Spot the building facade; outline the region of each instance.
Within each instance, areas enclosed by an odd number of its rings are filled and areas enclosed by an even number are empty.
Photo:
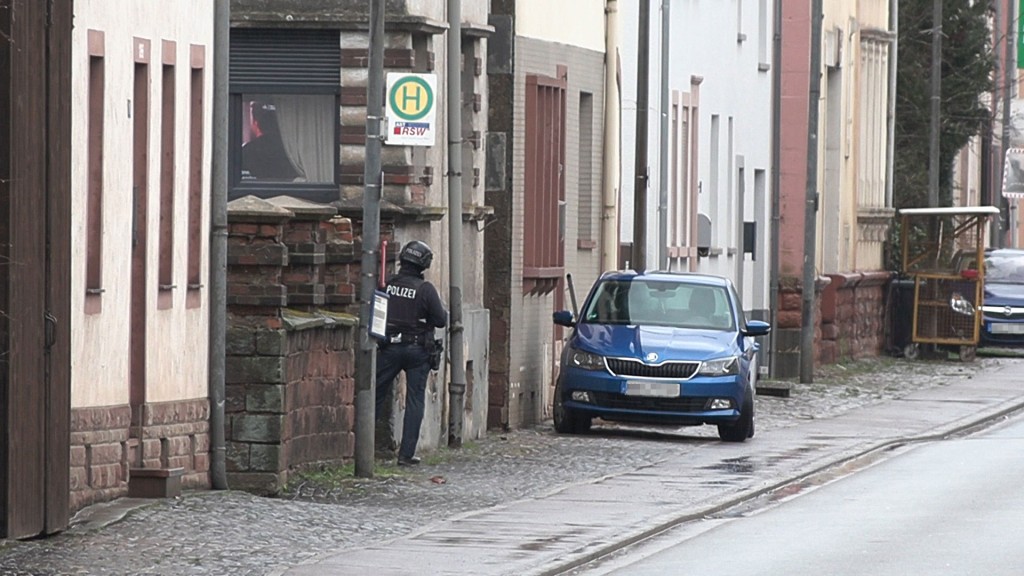
[[[336,208],[339,219],[350,221],[357,243],[361,242],[366,128],[369,3],[362,0],[232,0],[229,195],[232,201],[250,196],[287,202],[292,198]],[[462,290],[468,384],[464,438],[471,439],[485,432],[488,350],[488,312],[483,301],[484,228],[492,216],[484,197],[484,134],[488,109],[488,86],[484,72],[490,31],[486,0],[469,0],[462,2],[462,76],[453,84],[462,90],[462,135],[452,139],[447,130],[448,17],[445,0],[386,3],[385,73],[436,74],[436,139],[432,146],[383,145],[382,159],[381,239],[387,241],[385,275],[393,271],[398,248],[414,238],[429,243],[436,255],[426,278],[437,286],[444,302],[449,302],[449,218],[461,218],[464,260]],[[427,450],[447,444],[449,409],[446,371],[431,373],[419,446]],[[463,156],[463,213],[448,214],[448,141],[455,140]],[[396,401],[388,416],[400,439],[405,380],[400,377]],[[358,315],[357,299],[350,294],[349,304],[328,306]],[[324,306],[323,296],[314,294],[309,304]],[[358,277],[358,266],[349,268],[348,278]],[[317,279],[314,283],[331,285],[330,279]]]
[[[778,289],[779,295],[776,331],[776,376],[793,377],[799,370],[802,287],[808,159],[808,105],[818,105],[817,160],[813,189],[817,191],[815,262],[817,316],[815,320],[816,362],[833,362],[839,358],[878,354],[884,342],[885,287],[890,276],[883,261],[884,245],[893,216],[887,156],[890,88],[889,64],[894,49],[895,33],[891,30],[889,3],[848,0],[826,0],[819,46],[811,46],[811,13],[807,2],[783,0],[780,109]],[[810,73],[820,72],[820,100],[809,103]],[[816,49],[821,54],[819,71],[810,70],[809,54]]]
[[[638,71],[640,14],[638,2],[623,6],[623,145],[622,244],[632,246],[634,230],[633,213],[637,194],[646,194],[646,268],[707,273],[728,277],[735,283],[749,318],[769,319],[770,302],[772,178],[772,69],[773,1],[736,1],[710,3],[652,2],[649,25],[649,53],[647,142],[637,142]],[[636,175],[636,159],[640,144],[646,144],[648,184],[643,191]],[[663,39],[662,30],[666,17],[670,35]],[[661,131],[663,117],[668,131]],[[663,66],[667,82],[662,85]],[[761,365],[768,366],[766,354]]]
[[[491,312],[488,427],[518,427],[538,423],[550,416],[552,393],[561,350],[562,331],[550,321],[553,310],[570,308],[565,275],[571,273],[582,298],[601,270],[601,252],[605,75],[605,2],[601,0],[576,0],[554,3],[541,0],[492,1],[490,21],[495,30],[488,60],[490,103],[487,131],[486,199],[496,218],[486,227],[485,304]]]
[[[120,4],[91,0],[74,2],[72,81],[75,98],[72,105],[71,334],[71,509],[128,494],[130,480],[154,470],[175,471],[185,486],[203,487],[209,484],[208,317],[209,214],[212,117],[213,8],[209,2],[193,0],[158,6],[140,3]]]

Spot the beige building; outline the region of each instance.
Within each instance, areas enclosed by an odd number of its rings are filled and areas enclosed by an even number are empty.
[[[817,190],[815,269],[820,297],[816,321],[815,355],[818,362],[880,353],[884,336],[884,291],[888,278],[882,253],[893,213],[887,163],[890,59],[894,49],[894,31],[890,30],[889,2],[850,0],[825,0],[821,32],[820,60],[820,100],[809,103],[808,49],[812,22],[809,3],[792,0],[782,0],[783,19],[780,85],[777,90],[780,104],[779,161],[779,211],[777,287],[774,374],[780,377],[796,377],[800,365],[801,299],[803,273],[808,151],[808,104],[818,107],[817,168],[812,189]]]
[[[208,242],[213,36],[213,6],[205,0],[188,0],[159,4],[77,0],[74,5],[72,81],[73,87],[72,123],[71,402],[71,508],[127,494],[129,479],[155,470],[176,471],[186,486],[208,486]]]

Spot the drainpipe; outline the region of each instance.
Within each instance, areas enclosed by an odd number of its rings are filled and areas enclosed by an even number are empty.
[[[782,61],[782,0],[774,0],[774,27],[772,61],[772,155],[770,249],[771,259],[769,273],[769,292],[770,323],[774,327],[769,336],[770,359],[769,364],[769,378],[776,377],[778,352],[777,347],[777,312],[779,305],[779,277],[780,231],[781,219],[780,215],[781,159],[781,93]],[[899,0],[889,0],[895,2]]]
[[[896,101],[898,49],[899,18],[898,11],[898,0],[889,0],[890,29],[892,36],[889,52],[888,81],[888,104],[887,125],[888,137],[886,153],[886,174],[885,197],[885,207],[893,207],[894,150]]]
[[[449,418],[448,445],[452,448],[461,448],[463,439],[464,400],[467,384],[464,351],[464,336],[462,294],[463,258],[462,217],[463,211],[462,166],[463,139],[462,134],[462,55],[461,0],[448,0],[448,47],[447,86],[448,108],[448,178],[449,192],[448,213],[450,245],[449,278],[450,349]]]
[[[210,432],[210,478],[213,489],[227,490],[225,453],[226,282],[228,158],[228,96],[230,21],[230,0],[216,0],[214,5],[213,96],[211,191],[209,291],[209,362]]]
[[[603,168],[601,254],[601,271],[614,270],[618,268],[619,229],[618,224],[618,198],[620,183],[620,95],[618,81],[619,29],[618,0],[605,0],[605,64],[603,138]]]
[[[658,267],[668,271],[671,267],[668,260],[668,206],[669,196],[668,192],[669,164],[669,117],[668,112],[670,104],[669,97],[670,15],[670,0],[663,0],[661,9],[660,94],[660,104],[661,110],[660,125],[659,174],[659,242]]]

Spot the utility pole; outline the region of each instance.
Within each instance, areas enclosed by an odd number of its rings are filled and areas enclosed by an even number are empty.
[[[212,489],[227,490],[225,421],[226,403],[225,397],[226,359],[226,288],[228,220],[227,216],[228,162],[228,115],[229,105],[228,98],[230,30],[230,0],[216,0],[214,4],[214,48],[213,129],[211,180],[209,279],[210,316],[209,368],[210,420],[210,474]]]
[[[818,132],[821,83],[821,43],[823,15],[823,0],[812,0],[810,48],[811,47],[809,80],[807,164],[804,227],[804,254],[802,288],[802,321],[800,345],[800,383],[813,383],[814,360],[816,253],[816,216],[818,201],[817,186],[818,164]]]
[[[1014,44],[1015,20],[1014,15],[1013,0],[1004,0],[998,4],[1003,8],[1006,35],[1003,68],[1004,76],[1003,80],[1002,137],[1001,151],[1004,165],[1007,160],[1006,154],[1010,147],[1010,134],[1013,74],[1015,67],[1013,48]],[[1010,247],[1016,247],[1016,216],[1014,212],[1015,202],[1011,202],[1003,194],[1003,179],[999,178],[1000,188],[999,203],[1002,214],[1005,214],[1010,234]],[[999,247],[1006,247],[1006,235],[1002,232],[1002,215],[992,223],[997,239],[995,245]]]
[[[648,185],[648,112],[649,104],[650,0],[640,0],[638,58],[636,129],[636,143],[633,242],[631,260],[633,271],[642,272],[646,269],[647,197]]]
[[[449,289],[450,339],[449,424],[448,445],[453,448],[461,448],[463,437],[464,402],[466,383],[462,295],[463,255],[462,222],[463,203],[462,184],[462,85],[461,0],[448,0],[448,56],[447,79],[448,114],[448,181],[449,189],[448,218],[450,242]]]
[[[374,295],[377,287],[377,268],[379,260],[381,182],[381,120],[383,109],[384,0],[370,0],[369,49],[364,184],[359,330],[357,336],[359,345],[356,360],[356,385],[355,476],[366,478],[372,477],[374,473],[375,421],[375,386],[376,340],[370,336],[369,329],[372,319]]]
[[[940,152],[940,112],[941,78],[942,38],[943,0],[934,0],[933,7],[931,90],[930,152],[929,159],[929,174],[928,207],[939,207],[939,174]]]
[[[669,68],[670,46],[670,0],[662,0],[661,13],[660,91],[660,142],[659,165],[659,248],[658,263],[659,267],[666,270],[670,267],[668,261],[668,235],[669,145]]]

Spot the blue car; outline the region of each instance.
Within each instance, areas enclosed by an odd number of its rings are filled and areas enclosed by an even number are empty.
[[[758,345],[753,338],[769,334],[770,324],[760,321],[747,321],[733,284],[727,279],[715,276],[683,273],[621,271],[605,273],[595,282],[577,318],[571,311],[554,312],[554,323],[573,328],[564,348],[553,403],[554,426],[559,433],[583,433],[590,429],[593,417],[609,421],[679,425],[716,424],[721,440],[741,443],[755,434],[754,403]]]
[[[1024,250],[1004,249],[994,249],[986,252],[984,271],[984,290],[980,336],[980,346],[1024,346]]]

